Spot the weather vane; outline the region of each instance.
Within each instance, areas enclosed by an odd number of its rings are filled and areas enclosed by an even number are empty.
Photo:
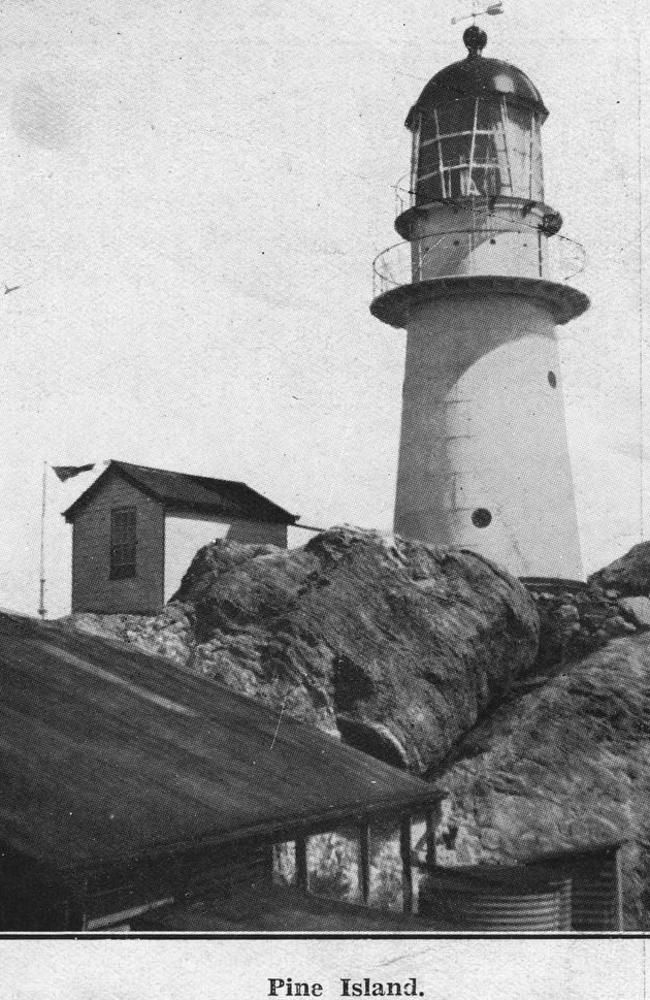
[[[495,16],[503,13],[503,0],[496,0],[486,5],[480,0],[472,0],[472,9],[471,13],[464,15],[455,17],[451,19],[451,23],[455,24],[461,21],[471,19],[475,19],[480,16],[486,15],[491,16]]]

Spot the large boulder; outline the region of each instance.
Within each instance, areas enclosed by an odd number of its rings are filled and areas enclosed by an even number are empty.
[[[649,929],[648,903],[650,896],[647,850],[650,837],[650,637],[645,634],[616,640],[532,690],[512,695],[459,744],[456,763],[437,775],[438,783],[449,792],[443,822],[438,833],[438,860],[444,865],[509,862],[533,857],[540,853],[622,840],[629,841],[625,849],[626,927]]]
[[[440,765],[461,736],[507,693],[513,682],[532,666],[538,647],[538,614],[524,586],[495,565],[471,552],[441,549],[374,532],[338,527],[314,537],[303,548],[290,550],[217,541],[199,550],[172,602],[158,618],[137,620],[131,615],[110,621],[78,617],[76,626],[116,634],[153,652],[164,652],[242,693],[344,737],[347,741],[386,760],[420,773]]]

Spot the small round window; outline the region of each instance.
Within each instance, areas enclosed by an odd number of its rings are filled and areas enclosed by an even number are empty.
[[[492,516],[490,511],[485,508],[479,508],[474,510],[471,516],[472,523],[478,528],[486,528],[492,522]]]
[[[553,388],[557,388],[557,379],[556,375],[553,371],[549,371],[547,376],[549,384]]]

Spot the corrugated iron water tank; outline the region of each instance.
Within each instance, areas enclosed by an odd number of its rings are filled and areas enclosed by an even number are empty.
[[[572,914],[572,928],[577,931],[623,930],[620,895],[620,876],[616,858],[602,858],[600,864],[592,866],[591,870],[578,873],[573,877]]]
[[[572,878],[565,873],[530,872],[523,866],[504,868],[493,866],[478,866],[471,868],[445,869],[431,869],[420,890],[419,913],[447,923],[452,927],[478,931],[551,932],[571,929],[571,904]]]
[[[565,852],[554,857],[548,856],[529,866],[531,870],[554,873],[556,877],[569,876],[572,881],[572,930],[577,931],[600,931],[623,930],[621,867],[621,844],[583,852]]]

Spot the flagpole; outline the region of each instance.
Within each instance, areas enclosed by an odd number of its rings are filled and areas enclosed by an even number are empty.
[[[45,600],[45,587],[46,583],[45,572],[45,532],[46,510],[47,482],[47,461],[43,461],[42,488],[41,521],[40,550],[40,583],[39,594],[40,598],[38,612],[43,621],[46,615]]]

